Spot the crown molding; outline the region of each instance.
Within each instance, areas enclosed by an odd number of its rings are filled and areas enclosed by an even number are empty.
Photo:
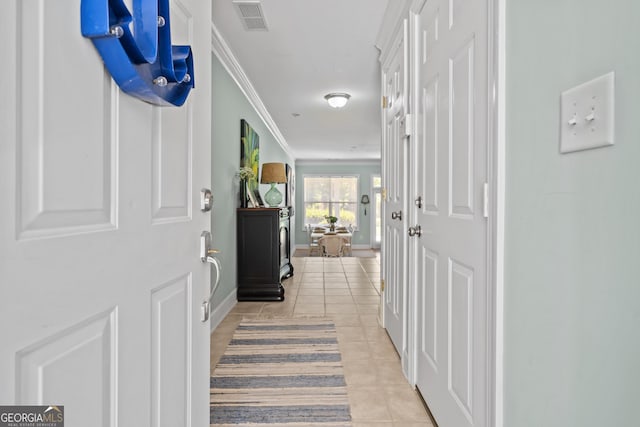
[[[224,67],[232,78],[260,118],[283,150],[295,161],[295,157],[291,149],[257,92],[224,38],[215,25],[211,22],[211,50],[221,62]]]
[[[383,17],[383,21],[378,34],[375,45],[381,51],[380,62],[384,62],[382,57],[390,50],[391,45],[394,41],[395,35],[399,30],[403,20],[407,18],[412,4],[412,0],[398,0],[394,1],[389,1]]]

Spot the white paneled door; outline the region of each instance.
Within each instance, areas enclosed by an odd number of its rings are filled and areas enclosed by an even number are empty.
[[[394,41],[394,48],[390,50],[390,56],[383,59],[382,68],[383,89],[386,103],[383,119],[384,130],[383,145],[383,185],[387,191],[384,209],[384,272],[385,288],[383,294],[384,324],[399,354],[406,360],[406,278],[406,242],[403,218],[405,209],[407,169],[407,139],[405,135],[406,116],[408,109],[408,90],[406,74],[408,66],[407,33],[406,20],[403,24]]]
[[[171,5],[171,21],[174,44],[190,44],[194,52],[196,87],[183,107],[154,107],[122,93],[111,79],[90,40],[80,34],[80,0],[6,0],[0,18],[1,53],[6,63],[0,72],[0,195],[0,405],[15,404],[65,405],[66,427],[165,426],[208,426],[209,324],[201,322],[200,305],[208,293],[210,271],[199,259],[199,233],[209,228],[210,217],[199,209],[199,189],[210,186],[210,4],[195,0],[174,0]]]
[[[488,379],[487,352],[488,327],[487,312],[487,226],[484,214],[484,185],[487,179],[487,111],[488,107],[487,64],[487,1],[435,0],[427,2],[415,22],[415,105],[417,113],[417,132],[413,155],[414,161],[415,197],[422,197],[421,206],[412,207],[423,236],[411,239],[414,256],[417,304],[416,381],[439,426],[487,426]]]

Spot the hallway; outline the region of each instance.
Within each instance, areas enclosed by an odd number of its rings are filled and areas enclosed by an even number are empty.
[[[384,329],[378,325],[380,274],[379,252],[376,258],[323,258],[317,257],[291,258],[296,274],[283,282],[286,292],[285,302],[239,302],[231,312],[211,335],[211,372],[232,336],[237,325],[243,318],[272,317],[305,317],[326,316],[335,322],[342,356],[354,427],[405,427],[432,426],[427,414],[417,393],[413,391],[401,372],[400,360]]]

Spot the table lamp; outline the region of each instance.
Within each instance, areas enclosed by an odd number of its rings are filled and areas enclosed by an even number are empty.
[[[264,163],[262,166],[261,180],[259,181],[263,184],[271,184],[271,187],[265,195],[265,202],[271,207],[278,207],[283,199],[282,195],[274,185],[287,182],[285,168],[285,163]]]

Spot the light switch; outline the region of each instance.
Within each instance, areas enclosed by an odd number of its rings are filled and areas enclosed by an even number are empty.
[[[565,153],[612,145],[614,144],[614,126],[615,122],[614,109],[615,74],[612,72],[563,92],[561,96],[560,139],[560,152]]]

